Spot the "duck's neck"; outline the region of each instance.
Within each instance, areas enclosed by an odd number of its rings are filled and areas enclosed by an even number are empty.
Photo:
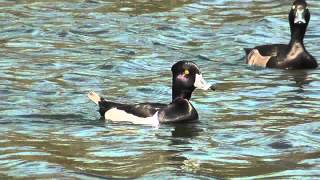
[[[188,90],[188,89],[183,90],[179,88],[173,86],[172,91],[172,102],[178,98],[182,98],[185,99],[190,100],[192,94],[192,90]]]
[[[294,25],[296,26],[291,26],[291,38],[290,45],[293,46],[293,45],[298,43],[302,45],[303,45],[303,40],[305,35],[306,29],[306,25]]]
[[[299,55],[305,51],[305,50],[303,42],[304,37],[306,30],[306,26],[304,25],[293,25],[295,26],[291,26],[291,40],[289,45],[290,47],[289,51],[287,55],[287,59],[296,59]]]

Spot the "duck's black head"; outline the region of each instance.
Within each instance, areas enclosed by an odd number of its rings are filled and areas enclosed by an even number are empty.
[[[210,89],[214,90],[214,87],[206,83],[206,81],[204,80],[200,71],[196,64],[190,61],[179,61],[173,65],[171,70],[172,72],[173,77],[172,86],[172,101],[173,101],[177,98],[178,98],[190,99],[192,93],[196,88],[204,90],[208,90]]]
[[[305,0],[295,0],[293,4],[291,10],[289,14],[289,19],[291,32],[292,40],[297,40],[302,41],[303,39],[311,16],[308,7],[308,5]]]

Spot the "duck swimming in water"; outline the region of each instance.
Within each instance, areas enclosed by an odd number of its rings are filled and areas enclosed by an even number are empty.
[[[99,106],[100,115],[106,119],[113,121],[125,121],[137,124],[142,124],[156,126],[160,123],[177,123],[198,120],[198,114],[196,110],[190,102],[190,100],[192,93],[195,89],[209,90],[210,89],[214,90],[214,87],[210,85],[203,79],[202,74],[196,64],[190,61],[179,61],[173,65],[171,69],[172,73],[172,102],[169,104],[152,103],[130,104],[124,104],[108,101],[98,95],[94,92],[89,92],[88,97]]]
[[[287,69],[311,69],[319,67],[315,59],[306,49],[303,42],[304,38],[310,18],[310,14],[306,0],[295,0],[289,14],[289,19],[291,34],[291,39],[289,44],[275,44],[258,46],[254,48],[250,49],[245,49],[246,53],[246,64],[262,67],[274,68]]]

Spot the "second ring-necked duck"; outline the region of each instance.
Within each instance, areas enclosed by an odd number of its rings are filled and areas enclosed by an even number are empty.
[[[307,4],[305,0],[296,0],[293,4],[292,8],[289,14],[289,19],[291,34],[291,40],[288,45],[284,44],[275,44],[258,46],[254,48],[250,49],[245,49],[246,53],[246,63],[250,65],[273,68],[290,69],[310,69],[319,67],[315,59],[305,48],[303,41],[310,18],[310,13]]]
[[[189,121],[196,120],[198,119],[198,114],[196,110],[189,101],[191,97],[192,93],[196,88],[204,90],[214,89],[214,87],[207,84],[203,78],[201,73],[199,69],[195,63],[188,61],[180,61],[172,66],[172,102],[169,104],[152,103],[130,104],[123,104],[109,101],[102,98],[95,93],[91,91],[88,95],[89,98],[99,106],[100,115],[111,121],[126,121],[131,122],[135,124],[141,124],[152,125],[156,126],[160,123],[173,123]]]

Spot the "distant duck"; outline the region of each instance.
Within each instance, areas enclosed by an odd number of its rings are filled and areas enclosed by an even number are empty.
[[[307,4],[305,0],[296,0],[293,4],[292,8],[289,14],[289,19],[291,34],[291,40],[288,45],[284,44],[275,44],[258,46],[254,48],[250,49],[245,49],[246,53],[246,64],[262,67],[274,68],[287,69],[311,69],[319,67],[315,59],[305,48],[303,41],[305,34],[310,18],[310,13]]]
[[[193,121],[198,119],[198,114],[196,110],[189,101],[191,97],[192,93],[196,88],[204,90],[208,90],[210,89],[214,90],[213,86],[207,84],[203,78],[201,73],[199,69],[195,63],[188,61],[179,61],[173,65],[171,69],[173,78],[172,81],[172,102],[169,104],[152,103],[130,104],[122,104],[106,100],[95,93],[91,91],[88,95],[89,99],[90,99],[99,106],[100,115],[106,119],[113,121],[125,121],[130,122],[136,124],[142,124],[156,126],[160,123],[177,123],[189,121]]]

